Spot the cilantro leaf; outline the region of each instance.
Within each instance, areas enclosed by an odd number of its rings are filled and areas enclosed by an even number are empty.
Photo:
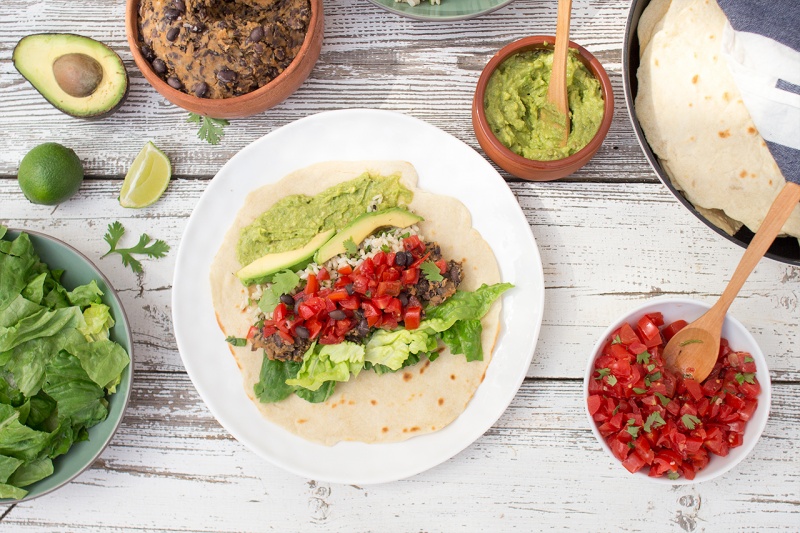
[[[234,346],[239,347],[245,346],[247,342],[245,338],[240,338],[232,336],[228,336],[225,340],[230,344]]]
[[[755,373],[737,373],[735,376],[736,381],[741,385],[745,382],[752,384],[755,384]]]
[[[439,268],[436,264],[431,261],[425,261],[420,265],[420,269],[425,276],[429,281],[438,282],[444,279],[441,273]]]
[[[598,373],[598,377],[594,378],[599,380],[600,379],[604,376],[606,376],[610,374],[610,369],[608,368],[600,368],[602,369],[597,369],[594,371]]]
[[[658,392],[653,393],[658,397],[663,407],[664,406],[665,407],[670,403],[671,399],[664,395]]]
[[[636,356],[636,361],[641,364],[648,365],[650,362],[650,355],[648,351],[644,351]]]
[[[145,255],[151,258],[160,258],[165,256],[171,247],[165,241],[158,239],[154,241],[145,233],[141,235],[138,242],[135,246],[127,248],[117,248],[121,237],[125,234],[125,229],[119,221],[108,225],[108,230],[103,239],[109,244],[110,250],[101,257],[105,257],[112,253],[116,253],[120,255],[124,266],[128,266],[136,273],[143,273],[143,268],[141,262],[132,256],[134,254]]]
[[[387,245],[385,245],[385,244],[381,246],[381,250],[385,253],[389,253],[391,252],[391,248]]]
[[[229,125],[229,121],[224,119],[218,119],[200,115],[195,113],[190,113],[187,122],[201,124],[200,128],[197,134],[198,138],[207,142],[213,145],[218,145],[224,134],[223,130],[225,126]]]
[[[650,433],[652,429],[665,425],[665,422],[659,412],[655,411],[649,415],[643,426],[644,432]]]
[[[344,241],[343,244],[348,256],[355,256],[358,252],[358,244],[357,246],[352,237]]]
[[[258,305],[263,312],[271,314],[283,294],[289,294],[300,282],[299,276],[290,270],[286,269],[273,275],[271,284],[263,293]]]
[[[680,475],[677,471],[671,470],[668,474],[668,478],[671,480],[677,480],[680,476]]]
[[[745,364],[746,363],[750,363],[754,362],[754,359],[752,357],[748,356],[747,355],[744,359]]]
[[[639,434],[640,427],[633,425],[629,424],[626,429],[627,431],[634,439],[638,437],[638,432]]]
[[[647,389],[637,388],[635,387],[632,389],[634,393],[639,394],[645,394],[647,393]]]
[[[687,413],[682,416],[681,419],[682,422],[685,427],[690,430],[695,429],[696,425],[701,423],[701,420],[695,416]]]
[[[613,339],[611,343],[613,345],[622,343],[620,336],[621,335],[616,335]]]
[[[612,386],[616,385],[616,384],[618,380],[617,379],[614,375],[610,375],[607,377],[607,381],[608,385]]]

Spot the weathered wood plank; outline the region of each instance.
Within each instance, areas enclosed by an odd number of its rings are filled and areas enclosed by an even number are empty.
[[[797,497],[800,477],[792,466],[800,459],[800,451],[785,444],[800,437],[800,389],[797,384],[775,386],[771,420],[750,458],[717,481],[694,486],[666,487],[634,479],[602,452],[588,427],[581,401],[580,381],[526,380],[514,401],[495,426],[468,449],[438,467],[407,480],[378,486],[347,486],[304,479],[285,472],[249,452],[222,429],[204,407],[185,375],[142,373],[137,376],[130,405],[122,425],[110,446],[92,468],[65,488],[49,496],[16,506],[1,522],[15,531],[77,530],[100,531],[130,530],[209,531],[501,531],[564,528],[574,531],[614,530],[631,531],[651,530],[684,532],[725,529],[724,523],[737,530],[780,530],[800,523]]]
[[[687,296],[711,302],[719,295],[743,251],[717,235],[684,209],[664,187],[658,184],[554,183],[516,183],[511,185],[529,221],[540,250],[545,277],[546,300],[542,332],[529,374],[533,377],[581,378],[589,352],[597,337],[616,316],[647,299],[661,295]],[[149,370],[181,370],[171,325],[170,291],[178,245],[187,219],[205,187],[205,180],[175,180],[158,204],[143,210],[121,209],[116,200],[120,184],[112,180],[88,180],[75,198],[57,207],[34,206],[23,200],[14,180],[0,180],[0,223],[41,230],[70,242],[95,261],[120,292],[133,326],[139,366]],[[794,380],[800,379],[800,360],[795,356],[800,350],[800,269],[764,258],[731,308],[734,315],[748,327],[762,346],[775,379]],[[145,274],[137,277],[114,256],[99,259],[109,248],[102,238],[108,223],[121,219],[129,233],[123,238],[134,241],[143,231],[174,246],[167,258],[145,261]],[[642,220],[647,220],[647,229],[643,231]]]

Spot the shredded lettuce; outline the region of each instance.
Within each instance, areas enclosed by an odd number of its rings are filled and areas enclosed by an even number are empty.
[[[344,382],[349,380],[351,373],[357,377],[364,365],[365,351],[364,346],[351,342],[345,341],[335,345],[319,345],[313,343],[304,355],[304,360],[296,377],[286,380],[286,384],[295,387],[301,387],[315,392],[326,382]]]
[[[38,257],[28,236],[23,233],[13,240],[5,240],[7,230],[0,225],[0,498],[22,499],[28,492],[23,488],[51,475],[55,469],[52,459],[69,451],[73,443],[87,439],[89,428],[105,419],[108,414],[108,395],[114,392],[131,358],[123,347],[108,338],[114,323],[109,307],[102,303],[102,292],[95,280],[69,291],[61,284],[62,270],[50,270]]]

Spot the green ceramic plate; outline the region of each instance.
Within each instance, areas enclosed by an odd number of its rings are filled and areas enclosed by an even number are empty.
[[[105,420],[89,429],[89,440],[75,443],[66,454],[58,457],[54,461],[54,474],[25,488],[29,492],[22,500],[0,499],[0,503],[11,503],[30,500],[56,490],[69,482],[91,466],[108,444],[120,423],[131,392],[133,358],[132,349],[133,344],[127,317],[117,294],[106,277],[101,273],[87,257],[69,245],[57,239],[35,231],[22,230],[29,235],[34,248],[42,260],[52,269],[63,269],[65,272],[61,280],[63,285],[70,290],[77,286],[88,283],[94,279],[104,294],[102,301],[110,307],[115,323],[110,333],[110,338],[120,344],[131,356],[131,363],[124,370],[116,393],[109,397],[109,415]],[[20,230],[9,229],[5,238],[12,239],[17,237]]]
[[[407,2],[395,2],[395,0],[368,0],[371,2],[391,12],[418,20],[431,20],[438,21],[457,20],[473,18],[490,12],[509,4],[512,0],[441,0],[441,5],[431,5],[428,0],[424,0],[421,4],[412,7]]]

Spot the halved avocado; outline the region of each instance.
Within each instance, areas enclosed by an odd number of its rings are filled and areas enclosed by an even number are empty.
[[[386,210],[364,214],[360,216],[340,231],[326,243],[320,247],[315,256],[314,260],[319,264],[323,263],[333,257],[346,252],[345,242],[351,239],[357,245],[378,229],[384,227],[394,227],[403,228],[414,224],[423,220],[423,218],[399,207],[395,207]]]
[[[44,33],[29,35],[20,40],[14,50],[12,57],[15,68],[56,108],[69,115],[82,118],[98,118],[114,112],[122,103],[127,95],[129,85],[127,72],[121,59],[116,53],[104,44],[88,37],[72,34]]]
[[[318,234],[301,248],[284,252],[273,253],[265,255],[253,261],[238,271],[236,275],[244,285],[248,285],[265,282],[273,274],[279,271],[296,266],[310,259],[319,248],[331,238],[335,231],[331,229]]]

